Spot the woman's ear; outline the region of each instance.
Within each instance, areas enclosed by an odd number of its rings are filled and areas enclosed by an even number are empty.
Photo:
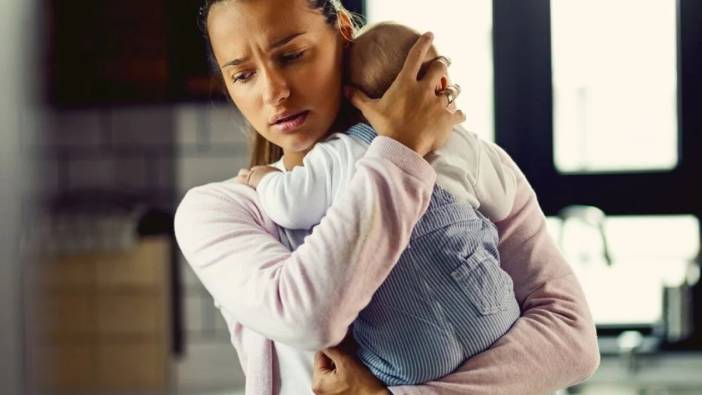
[[[350,15],[346,10],[337,12],[337,21],[338,29],[341,35],[344,42],[344,46],[348,47],[353,39],[353,24]]]

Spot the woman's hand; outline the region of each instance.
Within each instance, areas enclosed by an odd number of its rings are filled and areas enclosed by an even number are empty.
[[[318,395],[329,395],[333,394],[344,395],[389,395],[390,393],[381,381],[377,378],[351,354],[339,346],[320,351],[315,354],[312,385],[312,391]]]
[[[425,33],[417,41],[409,52],[402,69],[391,86],[380,99],[371,99],[358,89],[351,87],[345,87],[345,94],[352,104],[360,110],[379,135],[390,137],[402,143],[422,156],[442,146],[447,140],[454,126],[466,120],[463,112],[450,105],[445,95],[437,95],[436,87],[448,79],[446,62],[436,59],[426,66],[426,71],[419,80],[418,78],[423,62],[431,45],[433,37],[430,33]]]

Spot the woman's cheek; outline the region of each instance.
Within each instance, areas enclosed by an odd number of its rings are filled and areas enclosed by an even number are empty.
[[[229,82],[227,85],[228,92],[235,106],[248,118],[249,115],[256,106],[257,98],[255,86],[256,81],[251,81],[243,85],[241,82]]]

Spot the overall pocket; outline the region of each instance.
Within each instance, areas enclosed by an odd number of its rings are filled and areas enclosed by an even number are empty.
[[[451,273],[453,278],[461,289],[469,297],[471,302],[482,315],[490,315],[507,310],[509,299],[513,295],[512,286],[512,281],[508,274],[500,268],[497,259],[485,250],[479,250],[465,258],[464,263]]]

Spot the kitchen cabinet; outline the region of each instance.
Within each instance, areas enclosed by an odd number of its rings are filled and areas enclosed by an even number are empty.
[[[101,2],[85,0],[45,0],[46,36],[46,86],[49,101],[59,107],[67,107],[149,103],[217,98],[216,85],[209,75],[204,43],[197,26],[197,11],[202,1],[184,0],[169,3],[164,0],[124,0],[117,2]]]
[[[35,367],[29,380],[37,386],[37,393],[157,393],[167,393],[171,383],[170,324],[170,240],[166,237],[154,236],[141,239],[132,247],[126,250],[67,254],[59,256],[46,256],[33,266],[29,276],[32,280],[29,314],[27,325],[28,333],[35,341],[29,345],[29,362]]]

